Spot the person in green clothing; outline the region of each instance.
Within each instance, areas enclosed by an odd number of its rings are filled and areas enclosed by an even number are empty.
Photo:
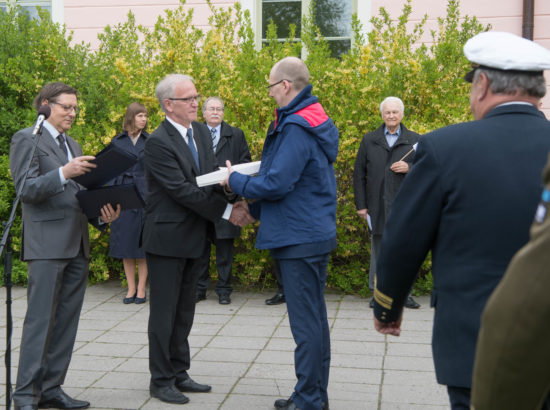
[[[491,296],[483,313],[477,347],[473,374],[472,409],[479,410],[500,409],[498,410],[516,409],[531,410],[550,409],[550,400],[548,396],[550,389],[550,298],[549,294],[550,284],[550,157],[543,174],[546,185],[531,228],[529,242],[517,252],[509,265],[504,277]]]

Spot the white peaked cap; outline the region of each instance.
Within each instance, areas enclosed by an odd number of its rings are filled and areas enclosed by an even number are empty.
[[[474,72],[476,68],[481,67],[503,70],[542,72],[543,70],[550,69],[550,50],[549,50],[534,42],[511,33],[505,32],[500,32],[491,31],[478,34],[467,41],[463,48],[464,54],[468,60],[472,62],[473,70],[468,73],[465,77],[466,81],[471,81]]]

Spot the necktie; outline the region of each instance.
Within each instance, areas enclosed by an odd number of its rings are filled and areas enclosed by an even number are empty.
[[[68,161],[68,153],[67,148],[65,142],[65,136],[64,138],[63,134],[59,134],[57,138],[59,145],[64,154],[66,160]]]
[[[216,152],[216,146],[217,148],[216,139],[216,128],[211,128],[211,135],[213,147],[213,151]]]
[[[197,168],[200,173],[199,159],[197,150],[194,143],[193,138],[192,128],[188,128],[187,131],[188,142],[187,142],[192,155],[196,164]]]

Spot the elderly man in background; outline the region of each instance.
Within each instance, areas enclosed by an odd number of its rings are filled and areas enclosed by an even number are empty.
[[[232,291],[231,282],[231,277],[234,254],[234,239],[240,236],[241,228],[225,220],[221,219],[214,224],[213,237],[207,241],[205,251],[199,263],[198,268],[200,274],[196,292],[196,302],[206,299],[206,291],[209,285],[210,277],[209,271],[211,250],[211,244],[215,244],[216,252],[216,264],[218,275],[218,281],[215,289],[220,304],[231,304],[230,296]],[[223,121],[225,108],[223,100],[218,97],[208,97],[203,104],[203,115],[211,136],[213,149],[218,165],[224,166],[227,159],[233,164],[247,163],[251,161],[251,157],[243,131],[239,128],[233,127]]]
[[[550,51],[535,43],[509,33],[485,32],[472,37],[464,47],[464,53],[474,66],[464,79],[471,81],[470,104],[475,121],[445,127],[422,137],[419,143],[414,164],[395,199],[391,215],[386,226],[378,265],[374,313],[375,328],[383,334],[400,335],[404,302],[418,270],[428,251],[432,251],[434,287],[431,300],[435,310],[432,345],[437,381],[447,386],[452,409],[469,409],[475,348],[479,330],[481,314],[490,295],[501,279],[512,257],[528,240],[529,228],[541,194],[540,175],[550,148],[550,124],[537,108],[539,100],[547,93],[543,70],[550,69]]]
[[[354,196],[358,216],[365,220],[370,216],[371,244],[371,258],[369,272],[369,288],[373,293],[376,273],[376,263],[379,253],[385,224],[392,204],[403,180],[409,171],[414,158],[414,146],[418,141],[420,135],[409,130],[402,124],[404,113],[404,105],[401,99],[391,96],[384,99],[380,105],[380,111],[384,124],[374,131],[366,134],[362,140],[358,151],[354,168]],[[406,307],[416,309],[421,306],[409,295],[405,303]],[[369,304],[371,308],[374,303],[374,297]]]

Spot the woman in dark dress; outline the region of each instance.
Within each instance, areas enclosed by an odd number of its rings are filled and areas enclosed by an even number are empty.
[[[110,247],[110,256],[115,258],[122,259],[128,286],[127,296],[122,300],[124,304],[134,303],[138,304],[145,303],[146,297],[147,268],[144,251],[139,247],[139,240],[143,217],[143,208],[137,209],[123,210],[119,218],[111,224]],[[113,180],[112,185],[129,184],[135,184],[144,199],[146,192],[143,158],[146,138],[150,135],[145,132],[148,116],[146,107],[141,104],[134,102],[128,106],[124,119],[123,127],[124,131],[113,138],[111,143],[136,156],[139,160],[135,165]],[[136,262],[138,273],[138,283],[137,288],[135,278]]]

